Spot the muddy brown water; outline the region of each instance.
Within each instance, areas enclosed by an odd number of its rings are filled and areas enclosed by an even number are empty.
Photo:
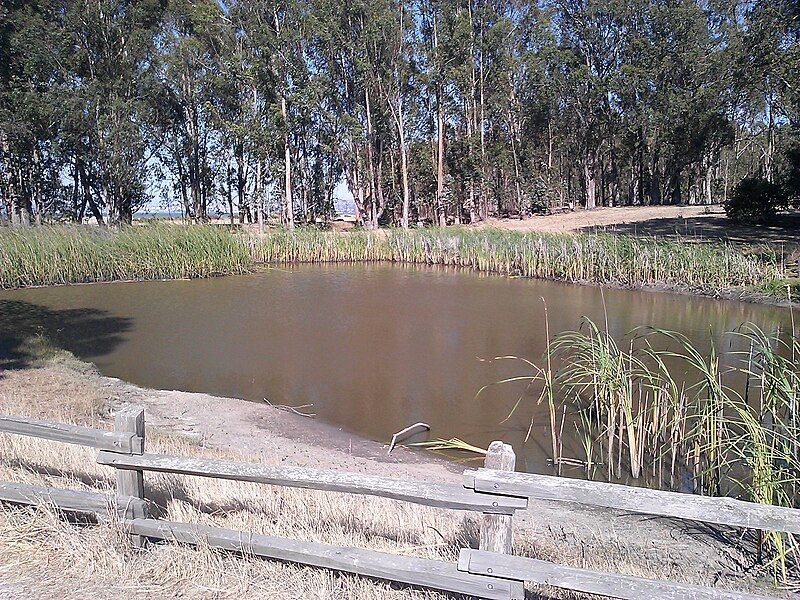
[[[393,432],[420,420],[431,424],[433,438],[457,437],[480,446],[500,437],[517,448],[519,468],[547,472],[550,442],[546,406],[535,406],[535,393],[524,394],[525,382],[492,386],[476,397],[482,386],[531,371],[518,361],[490,361],[495,356],[515,355],[539,362],[546,345],[544,306],[546,302],[551,334],[577,328],[583,314],[607,325],[617,338],[645,324],[681,332],[705,348],[711,339],[721,348],[732,342],[724,333],[748,320],[766,329],[791,327],[789,309],[663,293],[627,291],[480,274],[459,270],[389,265],[305,265],[270,269],[260,274],[200,280],[101,284],[42,288],[0,292],[0,330],[5,331],[0,350],[8,366],[23,366],[26,360],[21,334],[40,331],[80,357],[95,363],[103,373],[146,387],[199,392],[293,406],[314,405],[301,410],[365,437],[388,442]],[[524,400],[510,420],[505,418],[522,394]],[[524,442],[533,417],[530,439]],[[567,434],[575,427],[566,422]]]

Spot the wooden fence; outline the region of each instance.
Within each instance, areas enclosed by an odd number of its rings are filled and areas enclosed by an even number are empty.
[[[135,545],[141,547],[149,540],[164,540],[212,547],[489,599],[523,600],[524,581],[622,599],[754,600],[756,596],[705,587],[588,570],[512,555],[513,514],[527,507],[528,499],[566,502],[716,524],[800,534],[800,510],[751,503],[725,498],[714,498],[516,472],[513,448],[499,441],[489,445],[484,468],[465,471],[463,486],[449,483],[419,483],[393,478],[289,466],[274,466],[146,453],[144,410],[130,406],[115,414],[115,432],[9,416],[0,416],[0,432],[30,436],[98,448],[97,463],[116,468],[117,490],[115,495],[0,482],[0,501],[25,504],[52,504],[62,510],[96,514],[101,520],[116,512],[120,523]],[[482,513],[479,549],[462,549],[457,563],[275,537],[213,527],[154,519],[148,513],[142,478],[146,470],[382,497],[436,507]]]

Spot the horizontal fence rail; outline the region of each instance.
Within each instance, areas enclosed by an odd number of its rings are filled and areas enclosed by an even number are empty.
[[[114,498],[107,494],[92,492],[56,488],[6,482],[0,482],[0,500],[14,503],[30,505],[53,505],[62,510],[95,514],[99,516],[107,516],[114,503]]]
[[[199,544],[240,553],[336,570],[366,576],[490,599],[509,599],[512,581],[460,572],[454,563],[361,549],[341,547],[314,542],[281,538],[196,524],[179,523],[150,519],[134,519],[123,524],[129,533],[154,538],[190,544]]]
[[[278,466],[144,453],[144,413],[141,408],[129,407],[116,412],[114,431],[0,415],[0,432],[31,436],[99,448],[97,463],[116,468],[117,494],[109,494],[0,482],[0,501],[31,505],[53,505],[62,510],[95,514],[102,521],[115,514],[133,544],[140,547],[150,538],[210,547],[284,561],[293,562],[490,599],[523,600],[523,581],[622,599],[697,600],[762,600],[756,596],[713,588],[582,569],[511,555],[513,513],[527,507],[529,498],[556,501],[724,525],[800,534],[800,510],[746,502],[728,498],[714,498],[605,483],[514,472],[515,456],[511,447],[498,441],[489,445],[484,468],[464,471],[463,485],[414,481],[293,466]],[[442,508],[482,512],[479,549],[462,549],[457,563],[275,537],[196,524],[170,522],[149,518],[142,475],[148,471],[181,474],[317,490],[376,496]]]
[[[140,516],[146,515],[145,502],[140,498],[79,490],[74,490],[18,483],[0,482],[0,501],[35,506],[43,506],[52,505],[63,511],[88,514],[92,514],[101,521],[106,521],[112,512],[116,512],[119,518],[124,518],[129,514]]]
[[[101,430],[83,426],[50,422],[6,415],[0,415],[0,432],[42,438],[50,440],[91,447],[108,451],[141,454],[143,450],[143,438],[129,433]]]
[[[504,472],[485,469],[464,471],[464,486],[477,492],[503,494],[514,497],[523,496],[535,499],[577,503],[585,505],[715,524],[782,532],[800,535],[800,510],[721,497],[711,497],[675,492],[661,491],[615,484],[516,472]]]
[[[490,575],[511,580],[526,581],[586,593],[628,600],[771,600],[764,597],[688,584],[661,581],[565,566],[545,561],[478,550],[462,549],[459,558],[458,569],[473,574]]]
[[[116,468],[182,474],[291,487],[377,496],[435,507],[500,514],[510,514],[527,506],[527,499],[474,492],[456,484],[430,483],[359,474],[290,466],[270,466],[209,459],[150,454],[132,456],[100,452],[97,460],[99,464],[111,466]]]

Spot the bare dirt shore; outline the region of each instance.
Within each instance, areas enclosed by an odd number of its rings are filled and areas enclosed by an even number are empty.
[[[143,389],[99,374],[90,366],[60,352],[25,369],[0,372],[0,412],[110,427],[112,412],[126,403],[145,406],[150,451],[233,458],[255,462],[312,466],[424,480],[459,481],[463,466],[431,455],[400,449],[388,456],[385,446],[266,405],[202,394]],[[218,555],[206,550],[160,545],[136,556],[112,530],[65,527],[57,518],[7,506],[0,507],[0,598],[38,598],[46,591],[52,598],[113,597],[121,585],[137,586],[153,597],[232,598],[444,598],[448,596],[276,563]],[[205,480],[150,474],[145,484],[167,519],[203,522],[272,534],[452,560],[459,546],[476,544],[477,517],[372,498]],[[515,553],[577,566],[754,592],[776,597],[791,597],[790,591],[773,589],[764,571],[753,565],[748,545],[737,532],[664,519],[538,501],[515,519]],[[113,478],[92,463],[93,454],[85,448],[52,452],[53,442],[0,435],[0,479],[87,489],[113,490]],[[540,588],[530,593],[531,598],[583,597]],[[264,594],[265,581],[274,582],[277,578],[291,582],[274,593]],[[64,473],[69,473],[72,486],[63,484]]]

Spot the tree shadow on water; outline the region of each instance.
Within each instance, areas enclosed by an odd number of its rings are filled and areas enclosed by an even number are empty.
[[[112,351],[123,339],[122,334],[131,328],[133,319],[113,316],[106,311],[88,308],[64,309],[54,309],[24,301],[0,299],[0,378],[4,370],[25,368],[41,356],[32,340],[43,338],[47,344],[70,352],[81,358],[106,354]]]

